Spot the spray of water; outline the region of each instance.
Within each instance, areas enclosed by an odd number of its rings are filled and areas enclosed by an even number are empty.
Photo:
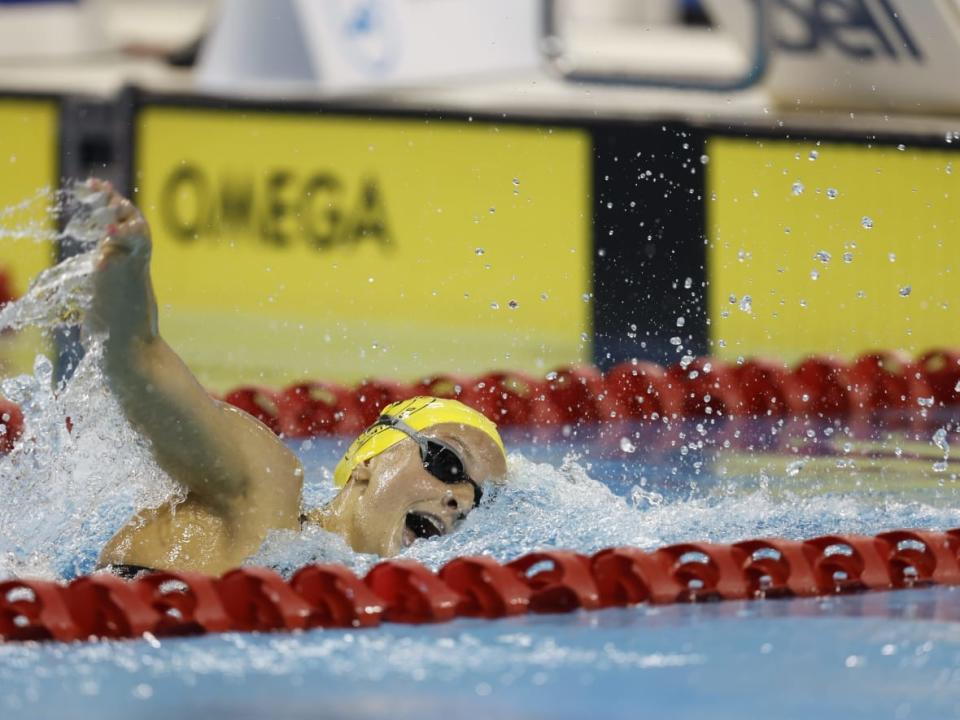
[[[0,391],[23,408],[26,427],[23,438],[9,455],[0,458],[0,574],[66,578],[93,569],[99,547],[128,517],[135,508],[155,506],[171,496],[175,487],[154,462],[145,441],[129,426],[114,398],[109,393],[100,367],[101,340],[93,337],[72,377],[67,382],[55,383],[52,361],[44,355],[37,355],[32,374],[3,380]],[[109,219],[104,196],[77,186],[58,196],[56,210],[69,213],[72,218],[57,240],[77,250],[77,254],[37,275],[22,298],[0,309],[0,330],[15,331],[29,326],[41,328],[48,336],[56,329],[79,325],[91,298],[91,279],[95,262],[95,248]]]

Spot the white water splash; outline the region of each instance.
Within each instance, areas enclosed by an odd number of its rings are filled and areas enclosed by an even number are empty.
[[[527,552],[544,549],[569,549],[588,554],[610,546],[634,546],[650,550],[672,543],[694,541],[732,543],[749,537],[772,536],[800,539],[831,533],[873,533],[897,527],[923,527],[946,528],[960,524],[960,508],[931,496],[910,497],[907,493],[872,497],[857,493],[798,496],[783,492],[773,493],[750,482],[747,487],[735,486],[689,498],[653,503],[634,503],[613,493],[607,485],[591,477],[573,455],[558,467],[530,460],[515,452],[510,457],[507,484],[486,491],[481,507],[470,514],[457,531],[445,536],[415,542],[399,554],[436,569],[456,556],[488,554],[503,562]],[[359,573],[366,572],[380,558],[352,553],[340,538],[313,526],[301,533],[275,530],[248,564],[269,566],[288,576],[296,569],[311,562],[343,563]],[[330,498],[336,490],[323,484],[320,493],[313,491],[316,501]]]
[[[93,569],[99,548],[137,508],[156,506],[174,494],[174,485],[156,465],[146,443],[126,421],[101,372],[101,346],[94,337],[69,382],[56,384],[51,360],[42,354],[36,358],[33,374],[3,380],[2,394],[20,405],[25,417],[25,433],[11,454],[0,458],[0,576],[69,577]],[[91,280],[95,259],[93,251],[108,218],[102,211],[105,199],[101,194],[91,194],[75,188],[68,200],[75,204],[73,218],[63,233],[82,252],[46,270],[35,279],[24,296],[0,310],[0,329],[15,329],[31,326],[46,330],[79,325],[91,298]]]

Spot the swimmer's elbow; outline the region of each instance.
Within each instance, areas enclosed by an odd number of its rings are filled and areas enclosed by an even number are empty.
[[[245,468],[223,456],[217,456],[201,444],[186,441],[177,443],[152,443],[154,457],[162,470],[175,482],[214,511],[221,513],[228,510],[247,493],[250,482]]]

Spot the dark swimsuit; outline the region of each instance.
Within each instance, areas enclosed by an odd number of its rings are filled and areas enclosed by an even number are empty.
[[[143,566],[131,564],[110,564],[104,569],[117,576],[124,579],[131,580],[135,579],[142,574],[155,572],[154,569]]]

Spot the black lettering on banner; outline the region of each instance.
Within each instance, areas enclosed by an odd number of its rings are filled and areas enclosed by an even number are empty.
[[[162,222],[174,238],[182,242],[190,242],[196,240],[202,226],[206,225],[209,217],[210,197],[210,184],[200,169],[192,165],[185,164],[180,166],[168,177],[161,191],[160,208]],[[190,197],[195,210],[193,217],[184,217],[181,213],[182,199]]]
[[[878,0],[885,12],[888,20],[893,26],[899,35],[904,46],[916,61],[923,61],[923,55],[920,49],[914,41],[911,34],[890,0]]]
[[[202,236],[216,242],[221,238],[256,237],[264,244],[279,249],[290,247],[298,241],[317,251],[372,241],[385,248],[392,247],[393,242],[382,189],[376,178],[369,175],[360,181],[353,204],[348,203],[348,187],[341,177],[330,171],[317,170],[304,178],[287,169],[277,169],[264,173],[224,173],[212,179],[198,164],[184,163],[175,168],[163,183],[159,200],[159,213],[166,231],[178,242],[191,242]]]
[[[385,204],[377,182],[374,178],[365,178],[362,182],[357,205],[344,226],[343,241],[353,243],[358,243],[368,238],[376,239],[381,245],[389,247],[392,241],[387,221]]]
[[[896,9],[891,0],[876,0],[880,7],[879,14],[864,0],[777,0],[778,13],[775,34],[776,46],[781,50],[794,53],[815,53],[822,47],[831,46],[848,57],[863,61],[873,60],[881,56],[896,61],[900,55],[894,40],[916,61],[922,62],[923,55]],[[877,13],[891,26],[897,37],[891,39],[889,31],[883,26]]]
[[[293,176],[289,171],[278,170],[269,174],[265,186],[265,199],[263,216],[261,221],[262,235],[264,240],[279,247],[286,247],[289,243],[289,236],[284,231],[284,225],[292,206],[285,200],[284,195]]]
[[[322,250],[330,247],[336,238],[342,219],[342,211],[340,203],[341,183],[334,175],[325,173],[318,173],[311,176],[304,185],[301,202],[301,217],[306,238],[311,247]]]
[[[247,177],[237,178],[229,175],[224,177],[221,183],[220,198],[220,217],[221,231],[236,231],[250,226],[253,220],[254,204],[254,186],[251,178]]]

